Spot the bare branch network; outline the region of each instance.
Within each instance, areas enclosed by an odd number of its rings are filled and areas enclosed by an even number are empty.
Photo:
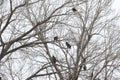
[[[119,15],[115,14],[113,9],[111,8],[113,1],[111,0],[1,0],[0,3],[0,61],[0,80],[120,80],[120,70],[119,66],[120,64],[120,28],[118,23],[119,21]]]

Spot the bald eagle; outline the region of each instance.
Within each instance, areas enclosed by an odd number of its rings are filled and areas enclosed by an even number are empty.
[[[72,8],[72,11],[74,12],[78,11],[74,8]]]
[[[87,70],[87,68],[85,64],[83,67],[84,70]]]
[[[67,41],[66,44],[67,48],[71,48],[71,46]]]
[[[58,36],[55,36],[54,39],[54,41],[58,41]]]
[[[52,63],[55,64],[56,63],[56,59],[55,56],[52,56]]]

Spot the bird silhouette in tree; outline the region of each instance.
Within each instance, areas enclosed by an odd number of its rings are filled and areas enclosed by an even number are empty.
[[[55,36],[54,39],[54,41],[58,41],[58,36]]]
[[[71,46],[67,41],[66,44],[67,48],[71,48]]]
[[[87,70],[87,68],[85,64],[84,63],[83,69],[86,70]]]
[[[52,63],[55,64],[57,60],[56,60],[55,56],[52,56]]]
[[[74,8],[72,8],[72,11],[74,12],[78,11]]]

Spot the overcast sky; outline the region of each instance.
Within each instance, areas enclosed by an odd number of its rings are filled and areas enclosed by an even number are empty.
[[[115,7],[116,11],[119,11],[120,13],[119,9],[120,11],[120,0],[114,0],[113,7],[114,9]]]

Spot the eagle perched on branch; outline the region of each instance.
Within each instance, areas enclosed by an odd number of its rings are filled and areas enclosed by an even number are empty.
[[[74,12],[78,11],[74,8],[72,8],[72,11]]]
[[[58,36],[55,36],[54,39],[54,41],[58,41]]]
[[[57,60],[56,60],[55,56],[52,56],[52,63],[55,64]]]
[[[66,44],[67,48],[71,48],[71,46],[67,41]]]

